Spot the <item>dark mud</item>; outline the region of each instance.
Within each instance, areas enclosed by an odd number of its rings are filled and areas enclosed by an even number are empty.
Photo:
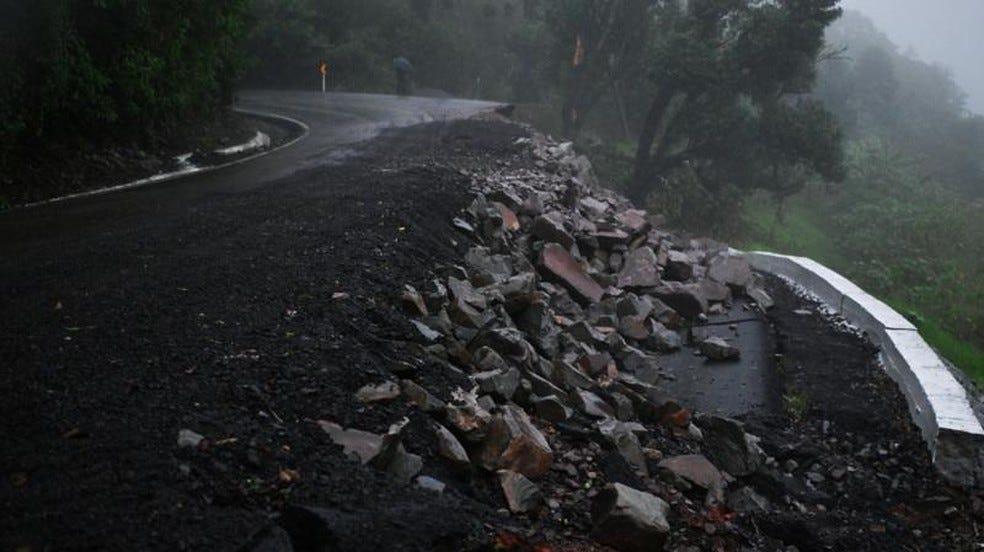
[[[767,315],[777,335],[776,373],[780,374],[786,413],[782,416],[752,415],[747,418],[749,430],[762,438],[762,446],[792,479],[758,477],[757,487],[769,491],[778,511],[745,519],[746,527],[765,543],[794,545],[800,550],[979,550],[978,524],[981,519],[981,501],[977,497],[947,485],[934,471],[929,453],[909,415],[904,397],[879,364],[877,351],[866,339],[840,330],[818,313],[817,305],[798,297],[783,281],[770,277],[769,291],[778,304]]]
[[[406,415],[412,419],[406,446],[433,467],[436,447],[421,417],[402,400],[367,408],[352,396],[360,386],[392,377],[389,369],[403,359],[417,365],[417,380],[441,396],[463,381],[442,367],[417,363],[410,326],[391,300],[404,283],[423,279],[434,266],[459,260],[464,250],[449,222],[468,201],[466,178],[448,164],[479,167],[498,162],[522,130],[512,125],[464,122],[417,127],[376,140],[363,156],[246,193],[208,200],[179,215],[145,221],[125,230],[38,247],[20,257],[0,259],[0,321],[0,435],[0,549],[233,550],[268,523],[268,517],[290,503],[332,508],[344,522],[335,537],[339,549],[458,549],[473,541],[486,542],[481,521],[495,514],[453,489],[441,497],[393,482],[387,475],[347,460],[313,422],[322,419],[377,432]],[[179,449],[175,440],[183,427],[201,433],[213,443],[207,450]]]

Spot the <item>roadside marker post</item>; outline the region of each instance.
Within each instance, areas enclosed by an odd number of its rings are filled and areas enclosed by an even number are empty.
[[[322,91],[325,95],[327,91],[326,86],[326,80],[328,72],[328,65],[324,60],[320,60],[318,67],[320,73],[322,77]]]

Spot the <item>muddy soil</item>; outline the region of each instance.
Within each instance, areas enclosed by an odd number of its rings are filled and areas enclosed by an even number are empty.
[[[820,312],[818,305],[797,295],[785,282],[770,276],[769,291],[777,303],[768,316],[777,337],[776,373],[780,374],[785,415],[751,415],[746,419],[749,431],[761,437],[764,450],[778,461],[782,472],[793,477],[759,478],[755,482],[777,506],[776,511],[746,518],[743,524],[761,545],[795,545],[798,550],[976,550],[981,545],[977,527],[984,506],[978,497],[948,486],[934,471],[929,453],[909,415],[904,396],[880,366],[876,349],[864,338],[838,328]]]
[[[465,246],[448,223],[468,201],[466,177],[445,165],[480,166],[496,163],[523,130],[507,124],[452,123],[419,127],[376,140],[364,155],[248,193],[207,201],[171,218],[150,220],[129,230],[39,249],[20,259],[0,259],[0,371],[0,473],[0,545],[1,549],[233,550],[267,524],[268,516],[288,504],[314,504],[339,511],[349,529],[336,535],[340,549],[456,550],[475,539],[485,544],[482,521],[496,516],[488,508],[452,489],[441,497],[392,482],[386,475],[348,460],[313,421],[323,419],[376,432],[405,416],[412,418],[407,448],[430,461],[437,449],[419,414],[401,400],[368,408],[352,396],[361,385],[390,377],[389,368],[412,362],[422,383],[445,396],[464,377],[414,360],[411,325],[392,305],[402,284],[424,278],[434,266],[459,261]],[[206,450],[178,449],[176,441],[180,429],[193,429],[214,443]]]

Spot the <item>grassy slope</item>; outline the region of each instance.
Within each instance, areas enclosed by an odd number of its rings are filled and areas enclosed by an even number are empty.
[[[774,252],[807,256],[827,265],[850,276],[849,269],[851,263],[841,256],[832,239],[823,232],[821,223],[815,219],[816,215],[803,205],[793,204],[786,210],[783,223],[779,222],[772,207],[768,202],[760,200],[749,200],[744,207],[743,217],[747,227],[747,237],[737,244],[747,250],[769,250]],[[984,385],[984,351],[946,331],[937,321],[917,315],[912,317],[923,338],[941,354],[968,374],[980,385]],[[900,312],[908,315],[919,312],[914,308],[890,296],[881,298]]]

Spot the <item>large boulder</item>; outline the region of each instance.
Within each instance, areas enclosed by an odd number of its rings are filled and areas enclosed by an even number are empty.
[[[708,264],[707,277],[712,280],[727,285],[734,290],[744,292],[746,286],[752,282],[753,274],[750,265],[744,256],[727,253],[723,253],[712,258]]]
[[[619,483],[603,488],[596,497],[592,506],[592,518],[594,525],[591,537],[599,543],[623,552],[650,552],[662,550],[671,529],[667,518],[670,508],[665,501],[649,493],[637,490]]]
[[[584,271],[563,246],[555,243],[550,243],[545,245],[539,259],[539,268],[548,278],[558,281],[584,301],[593,302],[600,301],[604,293],[603,288]]]
[[[639,247],[628,254],[623,267],[618,276],[617,283],[618,287],[628,289],[645,289],[660,285],[656,255],[650,247]]]
[[[679,314],[688,319],[696,319],[699,315],[708,312],[708,302],[705,295],[701,291],[700,286],[696,284],[684,284],[677,282],[665,282],[660,286],[654,289],[653,294]]]
[[[765,463],[766,455],[759,445],[758,438],[745,432],[741,423],[735,420],[718,416],[704,414],[697,417],[696,422],[703,432],[705,446],[710,456],[717,465],[730,474],[737,477],[750,475],[758,470]]]

